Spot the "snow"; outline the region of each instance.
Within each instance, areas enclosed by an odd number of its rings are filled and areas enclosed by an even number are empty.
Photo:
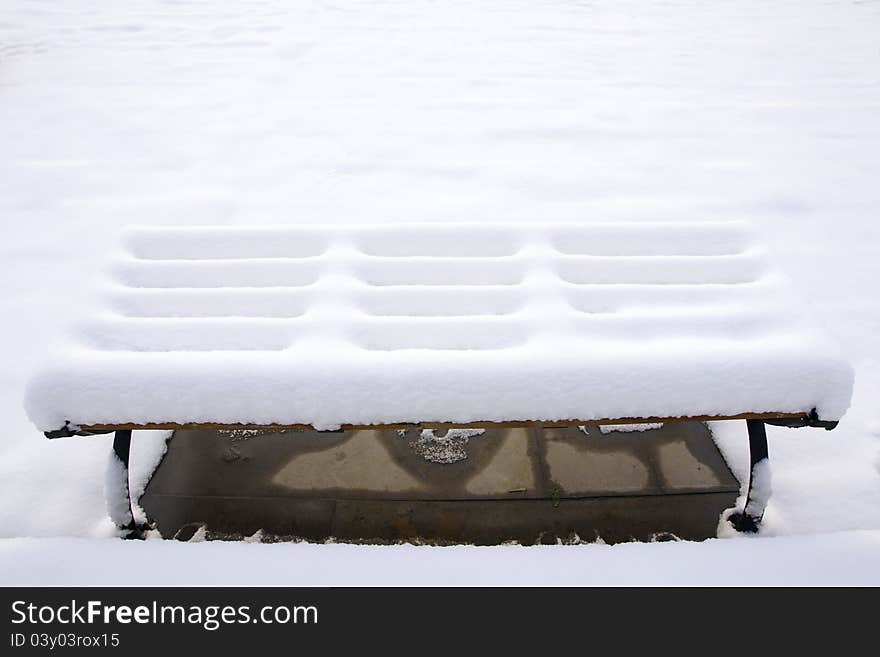
[[[117,526],[122,527],[128,526],[132,521],[132,510],[129,505],[129,497],[128,484],[129,470],[113,450],[106,464],[104,491],[109,519]]]
[[[310,424],[320,429],[344,425],[434,421],[457,422],[719,416],[756,412],[805,413],[816,408],[821,419],[838,420],[849,406],[853,371],[835,348],[810,329],[741,223],[584,223],[576,224],[342,226],[131,228],[108,286],[123,309],[87,310],[88,322],[78,327],[66,350],[55,354],[28,387],[26,410],[40,430],[99,424]],[[198,309],[194,312],[177,297],[179,292]],[[239,299],[248,315],[236,316]]]
[[[772,472],[770,463],[768,459],[763,459],[752,468],[750,486],[749,500],[744,509],[745,515],[751,517],[761,517],[772,495]]]
[[[427,462],[448,464],[468,459],[467,448],[470,438],[485,434],[485,430],[479,429],[458,429],[452,428],[439,435],[433,429],[424,429],[420,431],[417,439],[410,443],[411,448],[417,452]],[[398,433],[403,439],[407,436],[408,431],[402,430]]]
[[[627,424],[605,425],[600,425],[599,428],[602,434],[641,432],[655,429],[659,429],[663,427],[663,423],[640,423],[638,424]],[[585,427],[581,427],[582,431]]]
[[[396,579],[397,554],[425,554],[408,572],[430,573],[448,558],[447,581],[514,581],[516,573],[537,582],[597,582],[612,560],[624,581],[823,581],[876,581],[876,530],[880,528],[880,307],[875,282],[880,279],[880,87],[879,4],[805,0],[653,3],[504,2],[367,2],[348,5],[272,0],[241,7],[220,3],[87,0],[56,4],[6,0],[0,32],[0,305],[5,321],[0,331],[0,401],[5,429],[0,437],[0,533],[4,536],[111,536],[102,492],[109,436],[45,441],[21,407],[25,383],[53,342],[93,303],[89,293],[123,225],[319,225],[430,222],[685,222],[745,220],[753,224],[775,267],[792,281],[791,299],[841,345],[856,374],[852,404],[836,431],[767,428],[774,486],[761,537],[688,544],[508,548],[447,552],[362,548],[350,562],[346,546],[307,546],[315,561],[284,557],[290,582],[358,580],[354,566],[370,565],[365,577]],[[101,560],[135,550],[163,555],[127,577],[161,577],[175,562],[249,581],[249,573],[222,568],[231,545],[148,545],[65,538],[4,541],[0,581],[122,580]],[[728,422],[712,428],[734,470],[741,476],[748,465],[744,422]],[[198,289],[191,300],[169,301],[163,312],[207,313],[215,308],[211,290]],[[259,318],[275,307],[273,290],[260,290],[230,304]],[[133,440],[133,469],[165,443],[144,432]],[[457,249],[508,255],[503,241],[481,240]],[[516,309],[515,298],[497,297],[496,313]],[[474,295],[460,301],[472,314],[484,300]],[[285,317],[299,312],[291,300],[278,313]],[[277,547],[248,544],[262,556]],[[416,293],[404,301],[409,313],[418,302]],[[114,305],[135,317],[139,306]]]
[[[677,542],[572,545],[483,547],[471,546],[438,547],[405,545],[380,547],[339,544],[307,544],[204,541],[201,532],[187,543],[159,540],[129,541],[71,538],[29,539],[0,539],[0,581],[10,585],[84,585],[179,586],[183,585],[320,586],[471,586],[494,585],[739,586],[755,585],[876,586],[880,583],[880,531],[857,531],[821,535],[731,540],[715,539],[701,543]]]

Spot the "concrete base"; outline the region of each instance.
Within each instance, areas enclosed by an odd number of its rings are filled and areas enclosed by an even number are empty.
[[[638,432],[600,431],[598,427],[531,428],[435,431],[266,432],[178,431],[140,502],[164,537],[185,534],[201,524],[220,536],[247,536],[259,530],[281,537],[362,542],[414,542],[495,544],[510,540],[526,544],[602,537],[606,542],[645,540],[671,535],[696,540],[714,536],[721,511],[734,505],[740,487],[716,448],[704,423],[677,423]]]

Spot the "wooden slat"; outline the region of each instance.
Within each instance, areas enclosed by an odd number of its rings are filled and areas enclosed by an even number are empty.
[[[340,430],[399,430],[417,428],[513,428],[540,425],[547,427],[579,425],[635,424],[649,423],[696,422],[751,419],[762,420],[787,419],[801,419],[805,421],[810,417],[807,413],[741,413],[743,414],[717,416],[707,415],[672,417],[651,417],[583,420],[575,419],[551,421],[481,421],[465,423],[435,422],[376,424],[370,425],[343,424]],[[315,430],[311,424],[277,424],[215,423],[208,422],[194,423],[154,422],[153,423],[85,424],[79,426],[82,431],[104,432],[122,430],[255,430]]]

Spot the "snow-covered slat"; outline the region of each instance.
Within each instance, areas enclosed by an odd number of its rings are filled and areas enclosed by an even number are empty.
[[[802,313],[743,223],[468,224],[133,228],[125,236],[122,250],[110,269],[104,309],[87,317],[72,334],[68,347],[32,380],[27,397],[28,412],[39,427],[50,431],[64,424],[208,423],[337,426],[345,424],[561,420],[741,415],[745,413],[819,413],[824,420],[838,420],[849,404],[852,370]]]

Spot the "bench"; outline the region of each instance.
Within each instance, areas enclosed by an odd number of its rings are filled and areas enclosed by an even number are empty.
[[[102,309],[78,324],[70,343],[30,379],[25,407],[34,424],[50,438],[115,432],[113,450],[123,500],[116,500],[115,520],[131,536],[142,536],[145,528],[136,525],[126,482],[133,429],[254,428],[334,430],[360,428],[626,424],[686,421],[746,420],[752,468],[744,507],[729,517],[736,530],[757,532],[768,498],[766,425],[833,428],[848,408],[854,374],[837,350],[805,321],[783,280],[768,267],[746,224],[725,223],[458,224],[248,227],[140,227],[128,229],[103,291]]]

